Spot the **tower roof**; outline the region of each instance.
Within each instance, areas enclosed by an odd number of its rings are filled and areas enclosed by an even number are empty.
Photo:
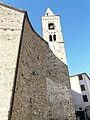
[[[55,16],[55,14],[50,10],[52,9],[48,8],[45,14],[45,16]]]

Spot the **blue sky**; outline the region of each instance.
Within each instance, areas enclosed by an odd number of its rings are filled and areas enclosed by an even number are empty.
[[[66,53],[67,57],[69,72],[69,74],[72,75],[80,73],[85,72],[90,76],[90,52],[89,54],[90,48],[90,0],[31,0],[2,0],[0,1],[18,8],[26,10],[28,13],[29,18],[33,27],[37,33],[41,36],[42,36],[41,23],[41,16],[44,16],[45,13],[47,8],[49,7],[56,15],[60,15],[61,17],[61,23],[63,35],[64,40],[65,44]]]

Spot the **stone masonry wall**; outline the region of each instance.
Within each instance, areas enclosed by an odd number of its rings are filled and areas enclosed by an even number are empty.
[[[46,46],[48,46],[48,44],[47,44],[34,32],[29,23],[27,17],[25,19],[23,35],[22,39],[20,55],[19,63],[18,67],[18,71],[17,76],[15,93],[14,100],[12,115],[12,120],[47,120],[48,116],[48,107],[47,94],[46,77],[46,69],[45,52]]]
[[[46,77],[47,85],[47,90],[49,105],[49,116],[50,120],[52,119],[53,120],[75,120],[75,113],[73,103],[72,105],[71,91],[68,74],[68,67],[54,55],[50,49],[48,49],[47,48],[46,53],[47,69],[46,67],[47,71]]]
[[[68,70],[67,66],[56,57],[50,49],[47,43],[40,37],[35,33],[30,24],[27,17],[25,19],[23,33],[21,45],[20,55],[18,69],[17,75],[15,92],[14,101],[11,120],[16,120],[75,120],[75,116],[71,98],[71,92],[69,80],[68,75]]]
[[[13,84],[15,75],[15,71],[16,67],[17,57],[19,45],[21,30],[22,30],[22,26],[23,18],[24,14],[14,10],[6,7],[0,4],[0,120],[8,120],[9,111],[10,109],[10,105],[12,94]]]

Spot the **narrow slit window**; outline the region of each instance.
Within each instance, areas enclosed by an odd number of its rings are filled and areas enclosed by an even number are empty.
[[[49,35],[49,41],[52,41],[52,35]]]
[[[56,40],[56,35],[54,33],[53,38],[55,42]]]

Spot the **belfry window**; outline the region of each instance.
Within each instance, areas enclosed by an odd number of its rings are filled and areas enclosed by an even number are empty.
[[[48,12],[47,15],[48,17]]]
[[[54,33],[53,38],[53,40],[56,41],[56,35]]]
[[[49,35],[49,41],[52,41],[52,35]]]
[[[48,25],[48,29],[55,29],[54,23],[49,23]]]

